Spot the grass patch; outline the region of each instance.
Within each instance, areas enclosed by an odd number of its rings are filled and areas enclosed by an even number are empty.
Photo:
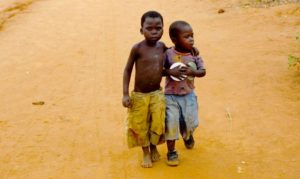
[[[294,55],[289,55],[288,58],[288,64],[290,69],[293,69],[297,71],[300,71],[300,57],[292,56]]]
[[[265,8],[275,6],[286,4],[294,3],[298,3],[299,5],[300,1],[300,0],[241,0],[241,4],[246,7],[252,7],[261,8]]]
[[[300,57],[298,56],[292,55],[288,55],[288,65],[289,69],[292,69],[300,72]],[[299,43],[300,45],[300,32],[297,37],[296,35],[296,39]]]

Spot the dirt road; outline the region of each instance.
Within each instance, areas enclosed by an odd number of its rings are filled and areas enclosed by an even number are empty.
[[[256,9],[239,6],[232,1],[210,0],[173,1],[157,0],[145,2],[136,0],[115,2],[91,0],[44,0],[36,2],[6,23],[0,34],[0,178],[233,178],[300,178],[300,130],[300,74],[287,69],[287,55],[292,54],[299,55],[299,44],[295,39],[299,29],[300,5],[293,4],[269,8]],[[165,164],[166,145],[158,146],[163,159],[153,165],[153,169],[143,169],[138,165],[142,157],[140,148],[127,150],[124,126],[126,111],[121,105],[122,89],[122,72],[132,45],[143,38],[139,33],[140,16],[145,12],[153,9],[161,12],[165,19],[165,33],[162,40],[168,45],[172,45],[168,37],[168,26],[172,21],[180,19],[186,20],[194,27],[195,43],[205,61],[207,69],[207,76],[196,81],[196,91],[200,104],[201,125],[196,132],[196,147],[192,150],[185,150],[182,140],[178,142],[181,164],[173,169]],[[35,105],[31,103],[43,101],[45,105]],[[221,7],[226,11],[221,14],[216,13]]]

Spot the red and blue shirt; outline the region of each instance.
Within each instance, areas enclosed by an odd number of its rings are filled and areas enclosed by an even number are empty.
[[[169,49],[166,52],[166,58],[164,62],[164,68],[169,69],[172,64],[176,62],[181,62],[187,65],[189,62],[193,62],[196,64],[197,70],[201,69],[205,69],[204,66],[202,58],[199,56],[194,56],[190,53],[183,53],[176,51],[174,47]],[[179,81],[174,81],[170,76],[166,76],[165,85],[165,94],[184,95],[191,93],[195,87],[194,84],[194,79],[188,78],[183,79],[185,80]]]

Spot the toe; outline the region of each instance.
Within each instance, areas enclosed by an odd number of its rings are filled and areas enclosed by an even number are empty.
[[[152,166],[152,164],[150,163],[142,163],[142,167],[145,168],[151,168]]]

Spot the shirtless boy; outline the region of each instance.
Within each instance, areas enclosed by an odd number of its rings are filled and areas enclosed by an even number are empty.
[[[165,50],[165,44],[159,41],[163,33],[163,18],[158,12],[150,11],[144,14],[141,19],[141,27],[140,31],[145,39],[132,47],[123,75],[123,97],[122,102],[123,106],[128,108],[127,127],[127,133],[128,147],[130,148],[138,146],[141,146],[143,151],[143,160],[141,166],[147,168],[152,167],[152,162],[159,160],[160,156],[155,146],[163,142],[163,138],[165,125],[165,101],[164,94],[160,86],[161,78],[162,80],[163,63],[165,56],[164,52]],[[129,97],[129,84],[133,66],[135,66],[135,75],[134,88]]]

